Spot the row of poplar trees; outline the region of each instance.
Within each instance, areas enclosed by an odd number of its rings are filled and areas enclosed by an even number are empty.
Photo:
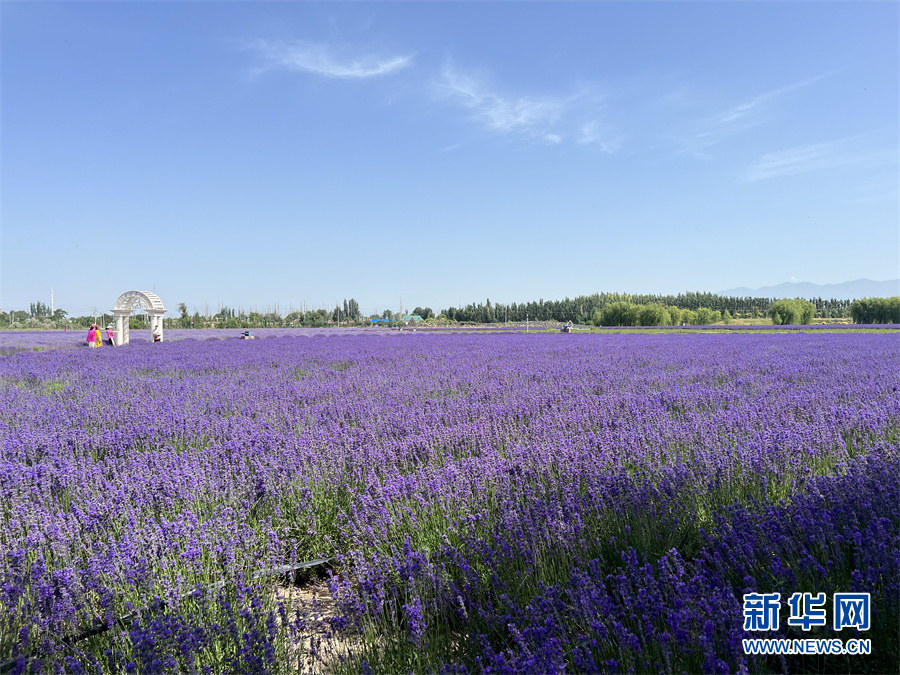
[[[857,300],[851,305],[850,312],[854,323],[861,324],[895,324],[900,323],[900,297],[892,297],[888,298],[868,298]]]
[[[578,324],[589,324],[594,322],[598,312],[602,314],[608,305],[621,302],[637,306],[656,305],[696,312],[703,308],[716,312],[723,316],[726,311],[731,317],[752,318],[762,318],[770,316],[771,307],[777,300],[773,298],[724,296],[712,293],[689,292],[676,295],[601,293],[552,301],[539,300],[526,303],[494,304],[488,299],[486,303],[470,304],[460,308],[450,307],[441,311],[447,319],[460,322],[483,323],[538,321],[572,322]],[[851,301],[845,300],[815,298],[810,301],[814,308],[815,316],[826,318],[848,318]]]

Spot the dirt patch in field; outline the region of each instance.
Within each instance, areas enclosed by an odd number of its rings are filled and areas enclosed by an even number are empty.
[[[341,616],[325,580],[315,579],[299,586],[279,586],[276,592],[277,601],[284,603],[288,619],[291,644],[291,666],[298,673],[313,675],[330,672],[352,653],[359,650],[362,644],[361,637],[351,628],[336,628],[334,620]]]

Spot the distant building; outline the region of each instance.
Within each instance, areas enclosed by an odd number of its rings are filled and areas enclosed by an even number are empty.
[[[417,315],[403,315],[400,322],[410,325],[416,324],[424,322],[424,320],[421,316]]]

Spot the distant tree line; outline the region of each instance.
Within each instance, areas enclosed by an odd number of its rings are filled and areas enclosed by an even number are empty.
[[[20,310],[7,313],[0,312],[0,325],[8,326],[14,323],[23,324],[27,323],[32,326],[41,325],[45,324],[49,322],[62,324],[66,319],[67,311],[60,309],[56,309],[51,313],[48,306],[38,302],[30,304],[29,311]]]
[[[702,308],[723,314],[727,311],[732,318],[764,318],[770,316],[771,307],[777,300],[773,298],[724,296],[711,293],[697,293],[689,292],[676,295],[666,295],[602,293],[555,301],[538,300],[526,303],[499,304],[493,305],[489,299],[485,304],[470,304],[463,308],[450,307],[440,312],[449,320],[474,323],[523,322],[527,320],[569,322],[580,324],[590,324],[595,322],[598,311],[601,315],[608,305],[622,302],[637,306],[649,305],[678,308],[696,312]],[[851,301],[844,300],[815,298],[810,301],[814,308],[815,316],[822,318],[849,318]]]
[[[857,324],[900,324],[900,297],[862,299],[854,301],[816,298],[809,300],[780,300],[768,298],[722,296],[710,293],[686,293],[675,295],[636,295],[613,293],[599,293],[553,301],[538,300],[525,303],[493,304],[489,299],[483,304],[470,304],[462,308],[448,307],[436,316],[432,308],[416,306],[411,313],[424,319],[468,323],[490,323],[538,321],[616,326],[708,325],[722,321],[728,323],[737,318],[771,318],[776,325],[809,324],[813,318],[851,318]],[[179,317],[166,319],[167,328],[209,328],[322,327],[330,325],[368,325],[373,317],[399,323],[401,316],[388,308],[381,315],[363,316],[355,299],[349,298],[330,309],[292,311],[283,316],[276,307],[263,311],[246,311],[225,306],[214,314],[190,313],[185,303],[177,303]],[[30,304],[29,311],[0,312],[0,328],[52,329],[57,328],[87,328],[95,322],[105,325],[115,322],[111,314],[70,317],[65,310],[56,309],[51,313],[47,305],[36,301]],[[147,318],[137,312],[131,319],[132,325],[140,326]]]
[[[201,316],[196,310],[192,316],[189,312],[186,303],[182,302],[177,305],[180,316],[170,322],[172,328],[208,328],[212,327],[229,328],[304,327],[323,327],[331,324],[354,325],[363,321],[358,302],[352,298],[346,299],[331,310],[319,309],[303,311],[292,311],[283,316],[275,307],[264,312],[256,311],[246,311],[225,306],[210,316]]]
[[[854,323],[861,324],[895,324],[900,323],[900,297],[892,297],[888,298],[868,298],[857,300],[851,305],[850,312]]]
[[[659,303],[651,303],[644,305],[639,305],[623,301],[619,301],[607,305],[603,310],[597,310],[589,323],[598,326],[667,326],[690,325],[710,325],[720,322],[731,323],[733,318],[728,310],[721,312],[705,307],[700,307],[695,310],[683,309],[676,306],[666,306]]]
[[[343,301],[330,310],[322,308],[302,311],[295,310],[283,315],[276,308],[265,311],[246,311],[225,306],[210,316],[202,316],[196,310],[192,316],[188,310],[186,303],[178,303],[177,307],[180,315],[177,319],[167,319],[168,325],[174,328],[240,328],[297,327],[317,328],[332,325],[369,325],[372,318],[383,318],[391,322],[399,321],[401,316],[388,309],[382,315],[364,316],[360,310],[358,301],[352,298]],[[413,313],[425,319],[434,318],[434,311],[430,308],[415,307]]]
[[[703,306],[693,310],[653,303],[641,305],[620,301],[610,304],[595,313],[592,321],[593,325],[610,326],[645,326],[712,325],[721,322],[729,324],[733,321],[733,317],[727,309],[721,312]],[[796,299],[774,301],[769,310],[769,315],[775,325],[810,324],[815,314],[815,306],[806,300]]]

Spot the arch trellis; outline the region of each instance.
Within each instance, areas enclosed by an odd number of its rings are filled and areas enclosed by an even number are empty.
[[[112,313],[116,319],[116,327],[115,342],[116,346],[121,346],[129,343],[130,339],[129,330],[129,320],[132,313],[138,309],[144,309],[150,318],[151,339],[158,335],[158,342],[163,340],[163,317],[167,310],[158,296],[154,293],[146,291],[132,291],[124,292],[117,300]]]

